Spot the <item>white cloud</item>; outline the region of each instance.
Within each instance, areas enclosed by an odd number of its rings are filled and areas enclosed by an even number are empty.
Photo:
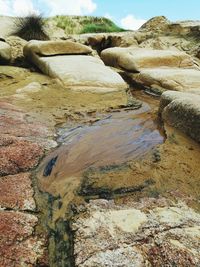
[[[31,0],[14,0],[12,4],[12,7],[15,15],[20,16],[25,16],[29,14],[39,14],[39,11],[35,9]]]
[[[133,30],[137,30],[147,21],[143,19],[138,19],[136,18],[132,15],[127,15],[127,16],[121,19],[121,26],[125,29]]]
[[[49,15],[53,16],[54,15],[81,15],[90,14],[94,12],[96,10],[97,6],[94,0],[41,0],[41,9],[42,7],[42,2],[46,4],[46,7],[50,8],[49,9]],[[17,16],[23,16],[34,13],[38,14],[40,13],[34,5],[34,0],[0,0],[0,15]]]
[[[9,15],[10,8],[9,5],[9,1],[5,0],[0,0],[0,14],[3,15]]]
[[[45,1],[47,5],[50,9],[50,14],[48,14],[52,16],[57,15],[80,15],[89,14],[93,13],[96,9],[97,7],[96,3],[92,0],[49,0],[45,0]]]
[[[35,9],[33,4],[32,0],[0,0],[0,15],[13,16],[24,16],[30,14],[36,13],[37,15],[39,12],[39,11]]]

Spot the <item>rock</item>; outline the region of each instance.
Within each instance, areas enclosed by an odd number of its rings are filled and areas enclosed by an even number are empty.
[[[102,51],[101,56],[105,64],[111,66],[121,68],[128,71],[135,72],[141,71],[142,69],[147,68],[172,67],[183,68],[187,67],[189,68],[195,66],[191,57],[185,53],[177,51],[165,50],[159,50],[131,48],[110,48]]]
[[[121,267],[134,266],[171,266],[175,264],[177,266],[198,266],[200,263],[199,249],[200,225],[200,215],[180,201],[178,204],[172,203],[165,199],[150,199],[146,198],[137,203],[129,200],[128,203],[121,205],[114,204],[114,201],[99,200],[91,201],[83,207],[84,213],[78,215],[72,224],[72,229],[74,232],[74,248],[75,262],[77,267],[91,267],[96,266],[100,267],[109,266],[117,266]]]
[[[11,266],[34,266],[39,265],[40,260],[44,255],[44,251],[45,239],[37,237],[34,233],[34,228],[37,224],[38,220],[35,215],[27,214],[20,212],[4,211],[0,210],[0,230],[1,228],[0,235],[0,266],[4,267]]]
[[[33,198],[33,194],[34,194],[32,186],[31,187],[30,173],[19,173],[21,174],[5,176],[0,178],[0,207],[12,209],[26,210],[33,211],[35,210],[35,202]]]
[[[168,28],[168,32],[173,32],[173,34],[180,35],[185,35],[192,34],[198,36],[198,35],[200,32],[200,20],[196,21],[188,20],[184,21],[178,21],[174,23],[169,24]]]
[[[0,41],[0,64],[4,64],[9,62],[11,59],[11,50],[10,45],[2,41]]]
[[[34,167],[37,166],[38,163],[43,154],[43,150],[37,143],[33,143],[28,141],[13,139],[11,144],[7,145],[0,146],[0,159],[1,157],[0,166],[0,176],[3,176],[11,174],[16,174],[20,172],[25,172]]]
[[[170,23],[170,21],[164,16],[157,16],[155,17],[154,17],[149,20],[141,26],[140,30],[154,30],[161,31],[165,30]]]
[[[187,135],[194,139],[195,141],[200,142],[200,95],[190,93],[172,92],[166,91],[168,92],[163,93],[161,99],[160,108],[160,112],[162,119],[170,125],[180,130]]]
[[[87,46],[75,42],[67,41],[38,41],[34,40],[29,42],[28,43],[24,48],[24,54],[30,61],[34,60],[35,55],[41,56],[45,56],[66,55],[85,55],[90,54],[92,53],[92,49]]]
[[[9,140],[10,144],[14,144],[15,142],[24,141],[33,141],[33,144],[36,145],[36,141],[39,145],[39,147],[44,147],[46,148],[55,147],[55,144],[51,143],[54,142],[48,139],[52,136],[51,131],[46,127],[44,123],[43,124],[35,122],[27,122],[27,116],[22,111],[15,106],[11,104],[4,102],[0,102],[0,122],[1,120],[0,127],[0,147],[6,145],[3,143]],[[27,142],[28,146],[32,143],[31,142]]]
[[[155,32],[160,34],[169,35],[186,36],[192,34],[192,35],[196,35],[199,33],[200,27],[200,20],[195,21],[191,20],[181,21],[172,22],[167,19],[166,17],[162,16],[156,16],[158,17],[154,17],[147,21],[139,30],[140,31],[147,32],[152,31],[150,32]]]
[[[10,36],[6,38],[6,42],[10,45],[11,49],[12,62],[13,61],[15,61],[17,59],[22,59],[24,58],[23,53],[23,49],[24,47],[27,43],[27,41],[17,36]]]
[[[94,49],[98,51],[99,54],[102,50],[112,47],[126,47],[133,46],[138,47],[138,45],[137,41],[133,32],[129,32],[123,33],[124,32],[120,33],[116,33],[94,34],[96,35],[92,34],[90,35],[86,38],[85,43],[89,45]]]
[[[54,42],[51,43],[50,50],[48,50],[48,42],[42,42],[42,50],[40,51],[40,42],[34,42],[32,47],[32,42],[26,46],[24,50],[25,54],[34,64],[38,66],[42,72],[54,78],[58,78],[67,86],[73,86],[73,90],[86,90],[103,93],[108,92],[118,91],[127,88],[126,84],[118,73],[115,72],[108,67],[106,67],[100,59],[91,56],[81,55],[60,55],[63,51],[59,52],[57,48],[57,52],[59,55],[54,56],[51,50],[55,51],[53,47]],[[76,47],[76,44],[79,48],[79,44],[74,43]],[[41,56],[42,52],[46,56]],[[64,42],[61,44],[68,43],[69,42]],[[48,54],[52,56],[47,57]],[[58,48],[59,46],[59,42],[58,42]],[[47,48],[47,51],[44,50]]]
[[[17,95],[18,94],[23,93],[27,93],[31,92],[29,93],[39,92],[42,88],[41,84],[37,82],[33,82],[24,87],[16,90]]]
[[[141,70],[141,72],[137,74],[131,74],[129,75],[133,81],[140,85],[147,88],[160,90],[162,92],[163,90],[167,90],[186,91],[198,89],[200,88],[200,71],[196,69],[192,69],[170,68],[156,68],[154,69],[145,69]]]
[[[181,51],[184,51],[194,57],[198,56],[199,45],[200,21],[183,21],[171,22],[164,17],[155,17],[146,22],[136,33],[135,37],[140,45],[140,47],[146,48],[161,49],[177,49]]]

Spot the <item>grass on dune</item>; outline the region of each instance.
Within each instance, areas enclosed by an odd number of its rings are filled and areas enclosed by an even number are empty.
[[[62,28],[66,33],[70,34],[91,33],[116,32],[121,32],[125,30],[119,27],[110,20],[106,18],[101,17],[81,16],[57,16],[53,18],[55,22],[57,27]]]

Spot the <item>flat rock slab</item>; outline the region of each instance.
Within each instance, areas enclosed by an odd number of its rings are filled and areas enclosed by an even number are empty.
[[[200,95],[197,94],[168,91],[163,93],[161,97],[160,108],[160,112],[162,119],[170,125],[180,130],[195,140],[195,141],[200,142]]]
[[[47,51],[45,54],[45,47],[42,51],[42,53],[38,53],[34,45],[33,49],[30,43],[25,47],[24,52],[25,56],[32,62],[44,73],[54,78],[58,78],[67,86],[74,87],[71,89],[78,90],[86,90],[103,93],[122,90],[127,88],[126,84],[123,80],[120,75],[108,67],[105,66],[103,62],[99,59],[92,56],[84,55],[69,55],[70,53],[60,53],[57,49],[57,55],[55,52],[54,55]],[[40,49],[40,42],[38,45],[38,49]],[[46,48],[48,49],[48,43]],[[66,48],[67,51],[67,45]]]
[[[5,208],[21,210],[25,210],[34,211],[36,207],[35,202],[33,197],[34,193],[33,189],[31,185],[30,173],[18,173],[20,174],[4,176],[0,178],[0,207]]]
[[[19,212],[5,211],[1,210],[0,213],[0,266],[5,267],[26,266],[24,267],[32,266],[36,266],[40,261],[40,260],[44,255],[44,248],[45,242],[43,238],[38,238],[34,233],[34,228],[38,221],[37,217],[34,215],[26,214]]]
[[[165,199],[149,199],[147,198],[138,203],[134,202],[127,203],[124,205],[116,205],[113,201],[99,200],[92,201],[83,208],[84,212],[77,217],[72,226],[74,233],[74,253],[76,262],[76,266],[87,267],[92,267],[96,266],[100,267],[111,266],[120,267],[135,266],[139,267],[148,266],[172,266],[173,264],[177,266],[198,266],[200,263],[200,252],[199,248],[200,244],[200,215],[183,203],[174,204]]]
[[[170,68],[157,68],[155,69],[143,69],[140,73],[131,75],[132,80],[138,84],[151,89],[165,90],[186,91],[198,89],[200,88],[200,71],[198,70],[192,69]]]
[[[173,67],[180,68],[186,68],[194,67],[194,64],[192,58],[184,52],[168,50],[158,50],[138,48],[132,47],[127,48],[111,48],[103,50],[101,54],[101,57],[105,64],[111,66],[121,68],[128,71],[134,72],[138,72],[145,68]]]
[[[31,40],[24,48],[24,55],[28,57],[29,59],[36,54],[41,56],[45,56],[64,55],[76,55],[91,54],[93,50],[89,47],[75,42],[67,41],[41,41]]]

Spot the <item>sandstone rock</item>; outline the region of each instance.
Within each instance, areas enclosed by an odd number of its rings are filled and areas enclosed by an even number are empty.
[[[25,55],[46,74],[50,76],[55,78],[59,78],[66,86],[73,86],[73,89],[78,90],[88,90],[98,92],[109,92],[121,90],[126,88],[128,86],[126,84],[120,76],[112,70],[104,65],[100,59],[91,56],[81,55],[60,55],[52,56],[48,57],[47,54],[52,55],[51,51],[48,52],[48,42],[43,42],[42,49],[38,55],[41,46],[34,42],[34,44],[30,43],[25,47]],[[47,46],[47,52],[44,51]],[[41,56],[42,53],[47,56]],[[63,54],[60,51],[59,54]],[[79,44],[75,44],[79,46]],[[59,41],[58,46],[59,48]]]
[[[34,195],[33,189],[31,185],[30,174],[28,173],[22,173],[15,175],[11,175],[3,177],[0,178],[0,207],[14,209],[25,210],[29,210],[34,211],[35,209],[35,202],[33,198],[33,193]]]
[[[10,61],[11,57],[11,49],[9,45],[9,44],[6,43],[2,41],[0,41],[0,64],[8,63]]]
[[[195,67],[192,58],[185,53],[176,51],[166,50],[154,50],[148,49],[126,48],[111,48],[105,50],[100,54],[105,64],[108,65],[124,69],[128,71],[137,72],[144,68],[148,68],[171,67],[178,67],[176,68],[185,67]]]
[[[162,96],[161,99],[160,108],[160,112],[163,119],[166,122],[170,125],[180,130],[198,142],[200,142],[200,96],[198,95],[187,93],[187,94],[179,92],[170,92],[166,91]]]
[[[20,212],[4,211],[0,210],[0,266],[4,267],[13,266],[34,266],[39,264],[40,260],[43,256],[44,252],[44,242],[43,238],[38,238],[34,233],[34,228],[38,221],[37,217],[35,215],[25,214]]]
[[[172,22],[167,19],[166,17],[162,16],[156,16],[158,17],[154,17],[147,21],[139,30],[144,32],[148,32],[149,31],[159,33],[165,35],[179,35],[186,36],[190,34],[195,35],[197,35],[199,33],[200,27],[200,20],[195,21],[191,20],[181,21]]]
[[[145,69],[141,70],[141,72],[137,74],[131,74],[130,76],[134,82],[135,82],[147,88],[153,89],[157,89],[162,91],[165,90],[188,91],[190,90],[199,89],[200,87],[200,71],[198,70],[192,69],[170,68],[157,68],[153,69]]]
[[[186,35],[190,34],[197,35],[197,37],[200,32],[200,20],[196,21],[188,20],[184,21],[179,21],[169,24],[168,28],[168,32],[173,32],[173,34],[182,35]]]
[[[11,53],[12,61],[13,61],[17,59],[22,59],[24,57],[23,54],[23,49],[26,44],[27,44],[27,41],[17,36],[10,36],[6,38],[6,42],[10,45],[11,49]]]
[[[165,30],[170,23],[170,21],[164,16],[157,16],[155,17],[154,17],[149,20],[141,26],[140,30],[157,30],[161,31]]]
[[[44,56],[66,55],[81,55],[90,54],[92,53],[92,49],[87,46],[75,42],[67,41],[38,41],[34,40],[29,42],[28,43],[24,48],[24,55],[29,59],[32,61],[35,55]]]
[[[196,38],[185,38],[184,36],[170,35],[164,36],[166,35],[159,35],[161,36],[156,36],[149,38],[148,38],[141,43],[140,46],[141,48],[154,49],[169,50],[182,51],[186,52],[186,53],[198,58],[199,44]]]
[[[200,226],[200,215],[183,203],[174,204],[165,199],[148,199],[143,199],[138,203],[130,201],[124,205],[117,205],[112,201],[100,200],[92,201],[83,208],[84,213],[79,215],[73,223],[72,228],[74,232],[74,254],[76,258],[76,266],[86,267],[123,266],[171,266],[175,264],[178,266],[198,266],[200,263],[199,248]]]

